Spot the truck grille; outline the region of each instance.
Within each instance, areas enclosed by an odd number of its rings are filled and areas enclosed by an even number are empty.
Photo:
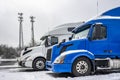
[[[47,55],[46,60],[49,61],[51,60],[51,57],[52,49],[48,49],[47,51]]]

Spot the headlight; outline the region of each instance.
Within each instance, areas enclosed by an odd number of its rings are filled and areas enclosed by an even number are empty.
[[[59,63],[60,64],[64,63],[65,55],[61,55],[59,56],[55,59],[54,63]]]

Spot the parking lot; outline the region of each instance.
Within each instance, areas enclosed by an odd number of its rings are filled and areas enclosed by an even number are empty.
[[[97,72],[93,75],[78,77],[74,77],[70,74],[68,73],[64,73],[58,74],[54,73],[51,71],[46,71],[48,70],[44,71],[35,71],[31,69],[26,68],[22,68],[20,67],[16,64],[14,65],[0,66],[0,80],[108,80],[106,79],[113,80],[120,80],[120,73],[119,71],[105,72],[99,71]]]

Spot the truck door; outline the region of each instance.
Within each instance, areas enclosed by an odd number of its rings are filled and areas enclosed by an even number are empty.
[[[47,42],[46,49],[46,58],[48,61],[51,60],[51,56],[53,44],[54,45],[58,43],[58,37],[53,36],[49,36],[47,39],[47,40],[46,44]]]
[[[118,24],[116,24],[112,25],[112,27],[110,29],[110,35],[109,39],[110,37],[109,43],[110,41],[109,46],[109,54],[111,58],[120,58],[120,40],[119,35],[120,37],[120,32],[118,28]],[[117,26],[117,27],[116,28],[116,26]]]
[[[103,58],[107,57],[108,51],[107,52],[108,48],[108,44],[107,33],[107,27],[101,24],[97,24],[93,25],[91,29],[91,34],[90,32],[91,36],[89,37],[88,44],[88,50],[93,53],[94,53],[95,57],[98,58]]]

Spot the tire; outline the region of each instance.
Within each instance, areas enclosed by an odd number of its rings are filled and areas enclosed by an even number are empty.
[[[74,62],[72,68],[72,74],[77,77],[78,76],[86,76],[90,74],[91,72],[91,64],[90,60],[85,57],[79,57],[81,58],[77,58]]]
[[[34,60],[33,63],[33,69],[36,70],[41,70],[39,71],[44,70],[45,70],[45,59],[41,58],[38,58]]]

